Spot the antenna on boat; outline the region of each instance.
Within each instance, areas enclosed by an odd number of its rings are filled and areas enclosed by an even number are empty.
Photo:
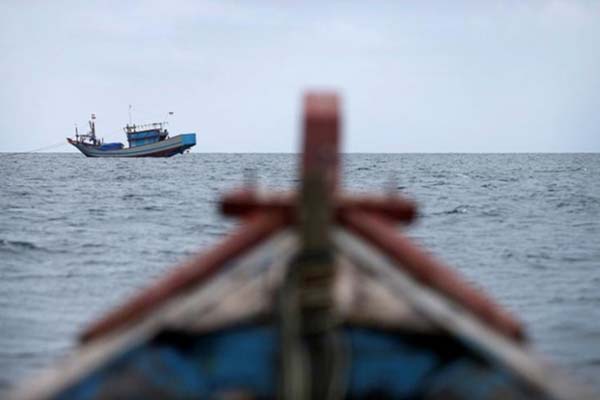
[[[96,142],[95,131],[95,123],[96,115],[97,114],[93,113],[91,114],[91,118],[89,122],[90,130],[90,134],[91,138],[94,143]]]
[[[129,125],[132,125],[132,106],[130,103],[128,108],[129,120]]]
[[[168,122],[169,116],[175,115],[173,111],[169,111],[166,116],[164,120],[164,123],[165,125],[169,123]]]

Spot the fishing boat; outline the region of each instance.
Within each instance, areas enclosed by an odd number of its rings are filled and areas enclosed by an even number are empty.
[[[167,122],[163,122],[139,125],[129,123],[124,128],[127,138],[129,146],[125,147],[122,143],[104,143],[105,140],[96,138],[95,114],[92,114],[89,124],[90,129],[88,133],[80,135],[76,126],[75,138],[67,138],[67,142],[75,147],[87,157],[169,157],[178,154],[182,154],[196,144],[196,137],[195,133],[190,133],[182,134],[170,137],[166,128]]]
[[[221,242],[173,269],[169,274],[84,329],[77,349],[54,368],[19,388],[11,398],[23,400],[60,399],[142,399],[240,398],[341,399],[393,398],[400,399],[551,399],[594,398],[587,390],[541,359],[532,349],[522,323],[485,294],[467,283],[459,274],[416,245],[396,226],[411,223],[417,215],[415,203],[397,195],[363,196],[345,193],[339,185],[339,99],[327,93],[305,96],[303,149],[298,191],[266,193],[247,186],[222,197],[221,213],[241,219],[240,226]]]

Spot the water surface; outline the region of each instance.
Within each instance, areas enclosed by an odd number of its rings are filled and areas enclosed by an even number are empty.
[[[80,328],[197,250],[218,241],[235,223],[217,215],[218,195],[254,176],[260,185],[285,189],[296,185],[296,156],[285,154],[192,154],[165,159],[87,159],[78,154],[0,154],[0,372],[0,393],[28,375],[35,374],[71,349]],[[525,322],[536,348],[556,363],[573,371],[589,382],[600,375],[600,154],[400,154],[394,155],[356,154],[344,156],[345,187],[364,192],[401,191],[420,203],[420,221],[407,233],[463,273],[470,281],[482,287]]]

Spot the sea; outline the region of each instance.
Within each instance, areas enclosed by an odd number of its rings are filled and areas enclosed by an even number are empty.
[[[166,159],[91,159],[75,153],[42,153],[20,154],[2,153],[0,163],[0,396],[19,382],[26,381],[66,355],[76,344],[76,336],[86,325],[193,254],[219,241],[237,222],[219,215],[219,199],[224,192],[245,185],[286,190],[298,186],[298,156],[294,154],[187,154]],[[398,228],[445,262],[455,267],[468,281],[487,292],[525,323],[533,348],[547,360],[600,390],[600,175],[600,154],[347,154],[343,156],[343,184],[347,190],[362,193],[398,193],[416,201],[419,206],[419,220],[412,226]]]

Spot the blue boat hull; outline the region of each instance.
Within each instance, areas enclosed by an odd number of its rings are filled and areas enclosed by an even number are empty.
[[[102,150],[98,146],[94,146],[76,142],[71,140],[68,142],[88,157],[170,157],[174,155],[182,153],[196,144],[196,137],[194,132],[187,134],[183,134],[158,142],[140,146],[111,150]]]
[[[51,400],[96,400],[113,398],[158,399],[226,398],[235,394],[244,394],[248,398],[270,399],[278,397],[278,366],[280,337],[273,327],[261,325],[241,326],[203,335],[164,333],[111,359],[83,379],[48,399]],[[419,337],[387,333],[363,328],[346,327],[341,331],[344,344],[352,356],[342,372],[346,383],[346,398],[440,399],[444,398],[463,399],[530,398],[547,399],[543,394],[531,392],[518,377],[497,366],[484,363],[457,341],[444,336]]]

